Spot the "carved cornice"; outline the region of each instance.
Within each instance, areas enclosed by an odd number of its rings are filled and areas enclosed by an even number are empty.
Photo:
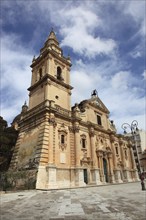
[[[38,81],[33,85],[28,88],[28,91],[32,91],[33,90],[39,86],[44,82],[46,82],[46,80],[50,80],[49,79],[54,82],[61,85],[62,86],[68,89],[72,90],[74,88],[68,84],[64,83],[64,82],[59,80],[53,76],[47,73],[48,74],[46,74],[42,77],[43,78]]]

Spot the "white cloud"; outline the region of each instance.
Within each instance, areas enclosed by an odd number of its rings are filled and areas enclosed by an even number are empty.
[[[129,1],[125,8],[125,12],[126,14],[130,14],[138,25],[139,25],[139,34],[143,36],[145,36],[146,34],[145,21],[146,17],[145,12],[146,6],[146,2],[142,0],[140,1]]]
[[[118,89],[120,91],[127,90],[129,85],[128,86],[130,75],[130,73],[126,71],[121,71],[117,73],[113,76],[112,75],[111,84],[112,88],[117,90]]]
[[[83,30],[79,29],[81,30],[77,32],[76,29],[77,27],[73,28],[64,28],[62,31],[64,35],[64,40],[63,40],[61,45],[63,46],[67,46],[72,48],[74,52],[76,52],[80,54],[81,55],[86,56],[90,58],[94,58],[97,55],[108,55],[112,53],[116,47],[116,43],[111,39],[105,40],[107,39],[102,39],[99,37],[95,38]]]
[[[13,35],[4,35],[2,38],[2,78],[3,97],[2,114],[5,119],[10,121],[13,117],[21,111],[21,107],[27,96],[27,89],[30,85],[31,72],[29,67],[33,56],[31,46],[35,48],[43,34],[51,29],[51,26],[54,26],[54,30],[62,36],[62,40],[61,45],[70,47],[75,53],[72,58],[74,64],[72,68],[71,77],[71,84],[74,88],[72,92],[72,98],[73,104],[89,98],[93,89],[97,90],[100,97],[111,112],[111,116],[117,126],[127,121],[138,120],[140,126],[144,128],[145,103],[143,95],[139,96],[140,92],[140,77],[134,76],[130,68],[131,63],[126,62],[126,55],[130,53],[127,47],[125,55],[122,46],[126,45],[120,39],[119,32],[123,34],[126,27],[127,15],[131,15],[135,23],[130,23],[137,27],[137,34],[141,37],[137,44],[143,46],[133,48],[131,44],[131,52],[130,56],[134,58],[142,58],[143,54],[141,48],[143,48],[144,21],[143,8],[134,1],[118,1],[116,4],[111,1],[104,2],[104,4],[100,1],[62,1],[53,1],[35,1],[27,1],[15,1],[17,4],[11,1],[4,1],[8,3],[4,6],[7,8],[5,17],[2,23],[3,26],[8,24],[14,27],[16,23],[20,28],[22,20],[25,22],[26,34],[27,32],[27,24],[31,25],[36,24],[36,27],[32,28],[32,40],[28,41],[29,48],[25,48],[23,40]],[[118,50],[119,44],[123,51],[122,57]],[[112,17],[110,16],[111,12],[108,7],[110,3],[110,9],[113,8]],[[144,72],[142,77],[146,78],[146,73]],[[124,33],[121,38],[124,40]],[[133,36],[132,43],[135,43]],[[96,55],[101,55],[96,59]],[[75,55],[78,55],[78,61],[77,59]],[[128,48],[128,41],[126,43]],[[23,23],[21,28],[23,29]],[[43,39],[41,39],[43,44]]]
[[[138,22],[144,19],[143,18],[143,17],[145,13],[145,8],[146,4],[145,1],[141,0],[143,1],[129,1],[125,8],[125,12],[126,12],[132,15],[134,20],[136,20]]]
[[[99,26],[101,26],[102,22],[98,17],[97,15],[83,7],[78,7],[78,8],[65,11],[61,11],[60,15],[61,14],[63,14],[65,23],[62,25],[60,33],[64,38],[62,41],[61,46],[66,46],[70,47],[76,52],[84,56],[84,55],[88,57],[94,57],[99,54],[101,55],[103,54],[108,55],[114,52],[114,51],[116,47],[116,43],[114,40],[110,39],[105,39],[98,37],[94,37],[93,32],[93,30]],[[69,26],[68,24],[69,21]]]
[[[78,60],[76,63],[71,73],[71,83],[74,87],[72,94],[72,104],[82,101],[82,100],[90,98],[92,90],[95,89],[98,91],[98,95],[107,107],[111,113],[110,117],[115,123],[119,132],[122,132],[121,127],[122,123],[132,120],[138,120],[139,124],[139,128],[145,128],[144,118],[145,110],[145,98],[138,95],[140,88],[135,86],[136,79],[133,77],[131,72],[127,71],[120,71],[111,76],[113,70],[110,66],[107,70],[108,61],[102,65],[101,63],[99,67],[94,64],[90,65],[89,63],[85,65],[84,61]],[[119,70],[122,67],[120,66]],[[118,67],[118,62],[117,65]]]
[[[141,52],[139,51],[133,50],[135,51],[133,51],[129,54],[134,58],[138,58],[142,56]]]
[[[25,100],[27,100],[28,95],[27,94],[27,89],[30,85],[31,73],[31,71],[29,67],[31,63],[32,57],[28,49],[24,48],[21,46],[20,40],[17,36],[13,35],[7,35],[3,34],[1,40],[1,73],[1,87],[2,99],[1,112],[2,116],[8,120],[10,122],[16,113],[19,111]]]
[[[146,71],[145,69],[142,75],[144,80],[146,80]]]

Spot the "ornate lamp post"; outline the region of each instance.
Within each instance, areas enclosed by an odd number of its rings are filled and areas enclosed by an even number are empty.
[[[139,130],[138,127],[138,122],[135,120],[133,120],[131,124],[131,125],[127,123],[122,124],[122,129],[124,130],[124,134],[127,134],[127,131],[125,131],[129,128],[130,128],[132,136],[134,136],[137,132]]]
[[[133,150],[136,150],[136,154],[137,158],[136,164],[139,174],[140,175],[141,175],[141,171],[140,166],[138,155],[137,148],[137,144],[136,135],[139,129],[138,128],[138,122],[135,120],[133,120],[131,124],[131,125],[127,123],[122,124],[122,126],[121,126],[124,131],[125,136],[128,132],[127,132],[128,128],[131,132],[128,133],[131,133],[132,135],[132,140],[133,146]]]

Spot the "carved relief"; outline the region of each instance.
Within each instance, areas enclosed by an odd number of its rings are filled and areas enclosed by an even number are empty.
[[[119,156],[117,159],[117,166],[120,167],[124,164],[122,162]]]
[[[93,163],[93,162],[90,157],[88,157],[85,155],[86,156],[82,156],[84,157],[80,160],[81,166],[86,166],[94,164]]]
[[[58,130],[58,134],[59,144],[59,148],[63,151],[66,149],[67,145],[67,133],[68,133],[66,128],[63,122]]]

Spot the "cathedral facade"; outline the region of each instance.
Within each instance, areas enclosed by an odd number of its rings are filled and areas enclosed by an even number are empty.
[[[40,54],[37,58],[33,58],[31,66],[32,70],[32,75],[31,86],[28,88],[29,92],[29,104],[27,108],[26,102],[19,117],[19,134],[11,162],[10,170],[24,170],[37,169],[36,182],[36,189],[53,189],[71,187],[80,187],[88,185],[100,185],[110,183],[117,183],[137,181],[138,177],[132,149],[132,145],[129,139],[121,135],[117,134],[113,121],[109,121],[109,111],[98,96],[96,90],[93,90],[91,97],[71,107],[71,92],[73,88],[70,84],[70,76],[71,62],[70,57],[64,57],[54,31],[51,31],[49,36],[40,52]],[[12,124],[15,125],[15,119]]]

